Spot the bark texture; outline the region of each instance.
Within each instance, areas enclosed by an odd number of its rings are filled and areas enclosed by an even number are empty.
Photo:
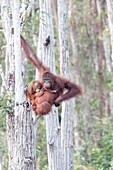
[[[72,170],[74,169],[73,158],[73,114],[74,112],[73,108],[73,104],[72,100],[68,100],[70,101],[63,102],[62,105],[62,111],[61,128],[61,144],[62,150],[63,170]],[[59,31],[59,39],[60,57],[60,68],[61,74],[62,76],[67,78],[70,79],[69,66],[69,58],[68,41],[68,24],[67,7],[67,0],[58,0],[58,11]]]
[[[54,74],[55,72],[55,64],[54,45],[54,35],[53,22],[51,5],[50,0],[41,0],[39,1],[40,9],[40,22],[39,33],[38,56],[42,59],[45,64],[45,65],[49,67]],[[46,123],[47,141],[48,162],[48,169],[51,170],[62,170],[61,166],[61,162],[60,143],[60,130],[59,126],[58,113],[57,108],[53,107],[52,112],[48,114],[50,115],[45,116]],[[45,46],[44,43],[47,37],[50,36],[50,42],[48,46]]]

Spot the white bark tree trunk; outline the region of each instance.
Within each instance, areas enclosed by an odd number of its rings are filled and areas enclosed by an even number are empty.
[[[109,73],[112,71],[112,67],[111,58],[111,52],[110,43],[110,39],[109,35],[105,35],[107,34],[103,35],[103,42],[105,55],[106,63],[106,68]]]
[[[105,66],[107,71],[109,71],[107,72],[111,74],[112,69],[111,54],[110,42],[110,38],[109,35],[105,35],[107,34],[103,35],[103,42],[105,57],[105,59],[106,63],[105,61],[106,66]],[[111,109],[110,102],[111,99],[110,98],[110,93],[109,92],[105,90],[105,97],[106,95],[105,100],[105,112],[107,115],[108,117],[111,113]]]
[[[112,64],[112,68],[113,66],[113,1],[111,0],[106,0],[108,13],[108,20],[110,32],[111,43],[112,55],[111,53],[112,63],[111,61]],[[111,99],[110,104],[110,108],[112,111],[113,107],[113,103],[112,105],[113,97],[113,92],[110,92],[110,101]],[[109,65],[107,66],[111,66],[111,64]]]
[[[112,62],[113,62],[113,1],[112,0],[106,0],[107,3],[107,10],[108,10],[108,21],[109,21],[110,35],[111,35],[111,46],[112,46]],[[113,63],[112,64],[113,64]]]
[[[69,21],[69,34],[71,43],[71,47],[72,59],[73,63],[77,63],[76,61],[79,60],[78,57],[78,48],[77,50],[78,37],[77,32],[75,26],[76,18],[75,14],[76,8],[76,3],[72,0],[70,0],[69,3],[68,11]],[[73,116],[74,122],[73,121],[74,127],[73,126],[74,131],[74,141],[75,145],[74,147],[77,152],[79,149],[79,134],[77,126],[78,126],[78,114],[76,110],[74,113],[74,118]],[[72,74],[77,81],[78,85],[79,83],[78,84],[79,80],[79,77],[78,66],[75,64],[75,70],[74,68]],[[73,21],[73,17],[74,15],[74,19]],[[75,100],[72,101],[75,102]],[[76,40],[75,38],[76,36]]]
[[[24,86],[22,74],[22,61],[21,57],[20,40],[20,23],[19,12],[20,14],[19,7],[20,7],[19,0],[15,0],[13,1],[14,5],[13,21],[14,27],[14,44],[15,64],[15,132],[14,136],[15,142],[10,144],[14,146],[14,152],[13,165],[12,169],[22,170],[35,170],[36,168],[36,164],[35,143],[34,129],[33,128],[32,117],[29,103],[26,100],[25,94],[24,91]]]
[[[2,1],[1,9],[2,17],[3,29],[6,40],[6,51],[5,66],[6,70],[5,71],[5,79],[9,81],[5,82],[7,84],[6,88],[8,89],[7,95],[12,96],[13,101],[14,99],[14,61],[14,55],[13,42],[13,38],[11,32],[12,23],[12,19],[10,15],[9,16],[9,11],[11,11],[11,6],[9,0],[6,0]],[[8,152],[9,161],[8,168],[9,170],[12,169],[13,165],[14,149],[14,116],[14,111],[8,111],[10,112],[6,114],[6,118],[7,132]],[[10,103],[6,103],[9,105],[10,105]]]
[[[68,100],[70,101],[63,102],[62,107],[62,111],[61,128],[61,144],[63,156],[62,158],[63,164],[63,170],[72,170],[74,169],[73,158],[73,114],[74,112],[73,107],[74,109],[72,100]],[[68,41],[68,26],[67,21],[68,23],[67,12],[67,0],[58,0],[58,11],[59,31],[59,38],[60,56],[60,65],[61,75],[69,79],[70,79],[69,66],[69,58]]]
[[[40,18],[39,37],[39,41],[38,56],[42,59],[46,66],[50,67],[51,71],[55,73],[55,65],[54,46],[54,38],[53,23],[52,16],[51,5],[50,0],[41,0],[39,1],[40,9]],[[52,112],[48,114],[50,115],[45,116],[46,120],[46,124],[47,140],[47,144],[48,160],[48,164],[49,170],[62,170],[61,163],[60,143],[60,132],[58,116],[58,112],[56,108],[54,106],[52,110]],[[49,35],[50,37],[50,43],[47,47],[43,45],[45,41],[45,40]]]

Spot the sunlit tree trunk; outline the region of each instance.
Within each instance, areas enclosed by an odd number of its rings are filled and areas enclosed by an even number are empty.
[[[49,67],[54,74],[55,72],[55,64],[54,45],[54,33],[52,16],[52,12],[50,0],[41,0],[39,1],[40,7],[40,18],[39,37],[39,41],[38,52],[38,56],[42,59],[45,64],[45,65]],[[62,159],[61,161],[60,144],[60,130],[59,126],[58,113],[57,108],[53,107],[52,112],[48,114],[50,115],[45,116],[46,122],[47,141],[47,145],[48,161],[48,169],[51,170],[62,170],[61,165]],[[46,37],[47,39],[49,35],[50,37],[50,42],[46,47],[44,44]]]
[[[5,67],[5,75],[4,79],[6,80],[5,84],[6,84],[5,88],[8,89],[7,94],[8,96],[12,98],[12,102],[14,99],[14,78],[15,80],[14,73],[15,75],[14,66],[14,55],[13,40],[13,36],[11,32],[12,22],[12,18],[10,14],[9,16],[9,11],[11,11],[11,5],[9,0],[4,0],[2,3],[1,9],[2,15],[2,21],[3,29],[6,40],[6,50]],[[14,110],[12,109],[11,111],[10,109],[8,113],[6,113],[6,117],[7,133],[8,152],[8,159],[9,157],[8,164],[8,168],[9,170],[13,168],[14,149],[14,135],[15,131],[14,126],[15,126],[14,117]],[[12,107],[13,107],[9,101],[7,104]]]
[[[20,23],[19,12],[20,14],[19,7],[20,7],[19,0],[14,0],[14,11],[13,15],[14,33],[14,44],[15,64],[15,132],[14,137],[15,141],[13,145],[13,143],[10,144],[14,146],[14,152],[13,165],[12,169],[22,170],[20,169],[27,170],[35,170],[36,168],[35,143],[35,139],[33,127],[32,117],[29,103],[26,100],[26,98],[24,90],[24,84],[22,74],[22,60],[21,56],[20,39]]]
[[[110,39],[109,34],[104,34],[103,36],[103,40],[104,50],[106,62],[106,68],[109,73],[112,71],[112,67],[111,56],[111,50],[110,46],[111,42],[110,44]]]
[[[109,25],[111,38],[112,54],[112,63],[113,61],[113,1],[111,0],[106,0],[107,4],[108,16]]]
[[[110,31],[110,35],[111,43],[110,42],[112,51],[111,54],[111,59],[112,61],[110,61],[111,63],[109,63],[108,64],[109,60],[107,60],[108,62],[107,63],[109,69],[111,69],[111,65],[113,68],[113,2],[112,0],[106,0],[107,6],[108,18],[108,22]],[[113,97],[113,92],[110,92],[110,94],[108,94],[109,98],[111,101],[109,101],[108,105],[107,109],[108,107],[107,111],[108,109],[108,115],[110,112],[110,108],[112,110],[113,108],[113,103],[112,105]],[[110,107],[109,106],[110,103]]]
[[[58,26],[58,22],[57,9],[57,0],[56,1],[52,0],[51,0],[52,8],[54,18],[55,22],[55,29],[57,30],[58,29],[57,24]]]
[[[70,45],[70,51],[72,52],[70,52],[72,55],[72,60],[71,58],[72,63],[76,66],[74,68],[76,69],[71,70],[72,74],[72,76],[76,79],[78,84],[79,84],[79,72],[77,68],[78,68],[76,64],[76,61],[80,59],[78,59],[78,55],[77,42],[78,44],[77,38],[78,40],[77,35],[78,37],[75,25],[76,21],[76,17],[75,13],[76,3],[72,0],[70,0],[69,3],[68,7],[69,23],[69,35],[71,44]],[[78,114],[76,110],[74,113],[74,140],[75,146],[74,146],[76,151],[79,150],[80,143],[79,140],[79,133],[77,128],[78,124]],[[76,36],[76,40],[75,38]],[[73,102],[75,102],[74,100]]]
[[[73,158],[73,115],[74,111],[73,110],[74,106],[72,100],[68,100],[70,101],[63,102],[62,105],[62,111],[61,128],[61,140],[62,154],[63,170],[72,170],[74,169]],[[70,79],[69,64],[69,58],[68,41],[68,26],[67,21],[68,23],[67,10],[67,0],[58,0],[58,17],[59,25],[58,29],[59,33],[59,39],[60,57],[60,68],[61,74],[62,76],[67,78]]]

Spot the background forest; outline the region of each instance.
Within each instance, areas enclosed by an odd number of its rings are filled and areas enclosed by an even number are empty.
[[[69,0],[67,5],[68,23],[68,33],[69,51],[70,73],[71,80],[81,85],[83,89],[83,95],[77,98],[74,102],[73,130],[74,152],[74,170],[109,170],[113,169],[113,106],[113,43],[113,0]],[[0,17],[0,75],[1,73],[0,82],[1,89],[0,106],[0,167],[2,163],[3,170],[8,170],[8,160],[6,124],[6,115],[11,108],[6,106],[7,99],[7,95],[2,96],[3,74],[5,70],[6,40],[3,32],[2,15]],[[23,36],[26,38],[38,54],[39,22],[39,15],[40,9],[38,0],[33,2],[32,9],[27,20],[24,25]],[[38,170],[44,170],[48,169],[48,162],[46,144],[46,136],[45,121],[42,117],[38,123],[37,157]],[[60,61],[59,57],[58,20],[57,1],[51,0],[54,23],[55,55],[55,62],[57,75],[60,75]],[[32,81],[34,81],[36,76],[36,70],[34,66],[26,60],[25,63],[26,70],[25,79],[29,87]],[[61,122],[61,106],[58,110],[60,124]],[[23,23],[26,19],[26,13],[23,16]],[[31,2],[26,1],[26,5]]]

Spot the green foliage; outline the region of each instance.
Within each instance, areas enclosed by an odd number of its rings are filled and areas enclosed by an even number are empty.
[[[97,147],[96,148],[92,148],[90,157],[89,162],[91,165],[95,166],[96,169],[110,170],[108,169],[113,168],[112,164],[113,156],[113,123],[112,125],[113,120],[113,116],[109,117],[111,118],[106,118],[103,120],[102,131],[101,143],[102,147],[101,148]]]
[[[80,111],[81,105],[79,101],[76,101],[76,104],[74,110],[78,112]]]
[[[90,102],[91,107],[92,111],[97,111],[95,110],[99,109],[99,100],[96,98],[92,98]]]
[[[113,91],[113,78],[112,73],[110,74],[109,72],[109,74],[106,72],[104,72],[105,79],[104,80],[104,88],[109,91]]]
[[[32,36],[35,35],[38,37],[38,33],[37,35],[38,31],[39,25],[39,11],[38,9],[35,13],[35,15],[30,17],[28,22],[26,22],[26,24],[24,28],[24,34],[27,39],[29,38],[30,41],[29,42],[31,41],[32,43],[31,39],[32,40],[31,34]]]
[[[12,98],[12,94],[8,94],[7,96],[7,94],[1,97],[0,95],[0,107],[1,111],[3,114],[6,113],[13,113],[14,109],[13,111],[14,107],[14,100]]]
[[[104,37],[105,35],[108,36],[110,35],[109,27],[107,26],[106,26],[103,31],[102,34]]]
[[[5,65],[4,64],[5,53],[6,45],[5,46],[6,43],[3,32],[2,27],[1,14],[0,17],[0,63],[2,66],[4,70]],[[0,87],[2,84],[1,75],[0,78]],[[0,11],[1,13],[1,9]]]
[[[85,1],[83,0],[77,0],[75,1],[81,2]]]
[[[37,158],[41,155],[40,154],[41,151],[39,147],[36,147],[36,156]]]
[[[6,113],[12,112],[13,108],[14,107],[10,107],[12,106],[7,103],[13,104],[12,103],[12,98],[11,96],[7,96],[3,95],[5,96],[3,97],[0,96],[0,151],[2,154],[2,165],[4,170],[7,170],[8,161],[7,150],[7,143],[6,138],[7,140],[6,135]]]
[[[38,136],[38,140],[37,153],[36,151],[37,155],[37,159],[38,157],[40,161],[39,162],[39,169],[47,170],[48,169],[47,166],[48,162],[47,153],[47,148],[46,144],[47,146],[46,139],[46,133],[45,124],[45,120],[42,118],[41,117],[39,124]]]
[[[91,148],[87,145],[87,140],[89,140],[90,139],[86,139],[85,143],[82,146],[78,153],[78,154],[75,155],[76,158],[75,158],[77,162],[79,162],[78,166],[76,162],[75,170],[80,170],[81,165],[85,167],[85,169],[90,169],[87,167],[92,167],[92,170],[94,167],[94,170],[109,170],[113,168],[113,122],[113,116],[109,116],[111,117],[107,117],[103,118],[101,126],[101,128],[98,128],[96,133],[95,136],[93,134],[92,140],[92,141],[94,140],[93,138],[97,138],[95,142],[96,145]],[[102,136],[100,141],[101,147],[98,146],[98,134],[97,134],[101,129]]]
[[[28,81],[30,86],[31,82],[35,80],[36,69],[29,61],[28,64]]]

